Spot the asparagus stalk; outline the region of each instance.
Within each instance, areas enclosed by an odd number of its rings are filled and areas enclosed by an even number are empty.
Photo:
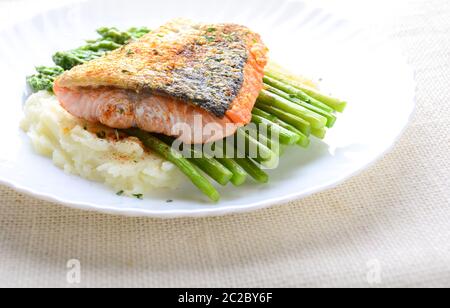
[[[266,73],[265,82],[267,77],[268,78],[276,80],[298,90],[299,90],[308,96],[314,99],[310,103],[314,105],[319,102],[326,105],[336,111],[341,112],[345,110],[347,103],[339,99],[326,95],[311,87],[305,85],[301,83],[285,77],[283,74],[278,73],[275,71],[269,69],[265,71],[265,75]]]
[[[267,145],[275,154],[279,156],[280,154],[280,144],[277,140],[273,140],[273,139],[269,137],[264,134],[260,133],[258,136],[258,141],[263,144]]]
[[[250,159],[248,158],[235,158],[235,160],[251,177],[255,180],[260,183],[267,183],[269,180],[269,176],[256,164]]]
[[[220,195],[214,186],[204,177],[198,172],[194,165],[182,156],[183,155],[151,134],[138,129],[129,129],[125,131],[128,135],[136,137],[148,148],[154,151],[158,154],[178,167],[192,182],[199,189],[214,202],[218,202],[220,199]]]
[[[259,183],[267,183],[269,179],[268,175],[261,169],[259,165],[254,162],[251,158],[247,157],[243,158],[235,154],[240,150],[237,148],[237,144],[233,143],[234,144],[234,150],[233,154],[227,152],[228,146],[233,147],[230,143],[232,139],[226,139],[224,145],[224,152],[227,158],[232,160],[240,166],[246,173],[249,176]],[[230,156],[230,154],[233,155],[234,156]]]
[[[320,139],[324,139],[326,136],[326,130],[324,129],[313,129],[311,133],[312,133],[312,135]]]
[[[255,132],[257,136],[257,141],[262,144],[266,146],[271,150],[277,155],[281,154],[280,153],[280,145],[278,141],[277,140],[273,140],[267,135],[269,132],[267,128],[265,132],[261,132],[260,130],[254,130],[249,126],[246,127],[253,132]]]
[[[337,119],[335,115],[322,109],[310,104],[306,103],[295,97],[294,97],[283,91],[273,87],[269,85],[266,85],[266,90],[274,94],[284,98],[292,102],[299,104],[299,105],[317,113],[318,114],[323,116],[327,118],[327,122],[326,126],[329,128],[333,127]]]
[[[233,176],[233,173],[224,166],[217,160],[209,155],[203,152],[196,149],[192,146],[188,145],[183,145],[183,147],[189,147],[190,156],[191,157],[187,159],[196,165],[196,166],[222,186],[224,186],[228,184]],[[165,136],[158,136],[162,141],[170,145],[173,143],[174,139],[173,137]]]
[[[279,159],[280,159],[278,155],[275,156],[274,155],[270,161],[261,161],[263,160],[256,158],[257,159],[253,159],[262,166],[268,169],[273,169],[277,167],[279,163]]]
[[[261,142],[262,141],[267,143],[264,144],[269,144],[269,148],[273,151],[278,155],[280,156],[282,151],[282,145],[278,142],[274,140],[273,140],[260,132],[259,135],[259,139],[257,139]],[[256,107],[254,107],[253,112],[253,114],[259,116],[268,120],[276,124],[278,124],[279,119],[276,116],[269,113]]]
[[[237,136],[239,140],[245,141],[244,148],[246,149],[241,149],[237,142],[238,150],[242,152],[247,157],[248,157],[254,154],[258,160],[268,162],[273,160],[273,158],[276,154],[265,145],[261,143],[256,139],[249,135],[244,129],[241,128],[237,130],[236,138]],[[252,153],[251,149],[255,151],[255,153]]]
[[[274,78],[273,78],[268,75],[264,75],[264,83],[283,91],[308,103],[312,105],[322,109],[328,112],[333,112],[334,110],[333,108],[318,100],[310,96],[303,91],[293,86],[287,82]]]
[[[224,140],[223,147],[216,143],[214,143],[213,148],[214,151],[222,155],[221,157],[216,157],[217,162],[218,161],[230,171],[231,171],[233,175],[230,181],[234,186],[239,186],[245,183],[248,175],[244,169],[232,158],[227,157],[226,152],[226,140]]]
[[[234,159],[226,158],[216,158],[219,162],[229,170],[231,171],[233,175],[231,179],[231,183],[236,186],[240,186],[246,182],[247,177],[247,173],[244,168],[241,167]]]
[[[317,100],[322,102],[331,107],[338,112],[343,113],[347,105],[347,102],[340,100],[340,99],[329,96],[326,95],[316,90],[305,87],[302,87],[298,89],[300,89],[306,93],[308,95]]]
[[[281,145],[282,144],[290,145],[295,144],[299,141],[300,137],[296,134],[288,130],[269,120],[259,116],[255,115],[252,116],[252,121],[256,124],[264,126],[266,126],[268,131],[273,134],[278,134]]]
[[[188,159],[191,161],[203,171],[218,183],[223,186],[225,186],[229,183],[233,176],[233,174],[230,170],[223,166],[220,162],[213,158],[203,155],[203,158],[194,158]]]
[[[278,125],[290,131],[299,136],[299,140],[296,145],[300,145],[302,147],[306,148],[309,146],[310,142],[308,136],[294,126],[289,124],[290,123],[285,122],[273,115],[257,108],[255,108],[258,114],[259,114],[264,117],[268,120],[273,122]],[[296,116],[290,115],[296,120],[304,121],[303,119],[295,117]],[[309,123],[305,122],[308,126],[308,135],[310,131],[310,128]],[[278,153],[281,153],[281,149],[280,152]],[[291,114],[286,114],[289,115]]]
[[[298,143],[297,141],[297,145],[302,146],[300,147],[307,148],[310,144],[310,140],[308,137],[295,127],[291,125],[280,120],[279,119],[276,123],[286,129],[287,129],[296,134],[300,137]]]
[[[263,90],[259,95],[258,102],[266,105],[275,107],[284,111],[295,115],[304,119],[310,123],[311,127],[319,129],[325,127],[327,123],[327,119],[324,117],[316,113],[297,104],[283,98],[267,91]]]
[[[276,115],[270,113],[258,108],[259,107],[254,107],[253,111],[252,109],[252,114],[255,115],[265,118],[273,122],[276,121],[277,117]]]
[[[304,135],[309,136],[311,132],[311,125],[305,120],[292,114],[286,112],[277,108],[263,104],[258,103],[256,107],[260,108],[265,111],[269,114],[274,115],[284,122],[289,124],[293,126],[303,133]]]
[[[265,145],[272,151],[273,155],[270,156],[270,159],[266,160],[262,159],[259,157],[253,158],[254,160],[263,166],[270,169],[274,168],[278,165],[279,161],[280,150],[280,146],[277,141],[273,142],[272,143],[271,138],[268,137],[262,133],[258,132],[258,139],[257,139],[259,143]],[[270,134],[269,128],[267,127],[266,126],[265,131]]]

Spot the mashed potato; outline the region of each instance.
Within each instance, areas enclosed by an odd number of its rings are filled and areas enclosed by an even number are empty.
[[[51,157],[56,165],[69,173],[81,176],[87,179],[104,183],[110,186],[118,193],[130,196],[139,196],[148,192],[153,188],[175,188],[179,185],[180,174],[174,165],[149,152],[145,151],[137,139],[121,136],[118,131],[99,125],[90,124],[72,116],[60,106],[55,96],[45,91],[34,94],[27,100],[24,110],[25,116],[20,127],[27,133],[30,138],[34,148],[39,154]]]

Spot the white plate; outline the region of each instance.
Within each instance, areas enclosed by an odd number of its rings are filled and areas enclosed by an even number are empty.
[[[334,186],[367,167],[391,147],[404,129],[414,108],[415,85],[412,71],[397,51],[384,40],[368,35],[358,27],[321,9],[311,7],[300,1],[274,0],[259,1],[219,0],[182,1],[178,0],[148,1],[94,0],[56,9],[43,13],[0,33],[0,82],[2,89],[2,108],[0,114],[0,182],[28,194],[76,208],[117,214],[168,218],[186,216],[192,217],[218,215],[254,210],[294,199],[298,199]],[[120,27],[143,26],[155,27],[174,17],[185,17],[201,21],[242,23],[258,31],[271,49],[272,58],[296,72],[323,79],[323,86],[334,94],[349,101],[349,106],[324,142],[315,141],[308,150],[292,149],[284,156],[278,169],[270,172],[271,180],[268,185],[249,184],[239,188],[220,188],[223,198],[219,204],[211,204],[190,184],[175,192],[161,191],[144,201],[119,197],[106,187],[65,173],[53,165],[50,160],[35,154],[26,135],[18,129],[26,89],[25,76],[32,73],[34,65],[51,64],[50,57],[55,51],[79,46],[85,38],[92,38],[97,27],[115,25]],[[173,203],[167,204],[166,199],[174,199]]]

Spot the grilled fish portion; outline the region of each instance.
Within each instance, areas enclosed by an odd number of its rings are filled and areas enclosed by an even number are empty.
[[[179,137],[173,128],[180,123],[191,124],[193,115],[201,115],[207,123],[215,123],[224,130],[215,137],[205,136],[194,139],[184,137],[186,143],[205,143],[207,138],[219,139],[234,133],[237,128],[246,124],[251,120],[251,111],[262,87],[264,68],[267,63],[267,49],[257,34],[242,26],[230,24],[206,25],[183,20],[174,20],[159,28],[146,36],[100,58],[76,67],[62,75],[55,83],[54,90],[64,108],[75,116],[117,128],[137,127],[152,132],[157,132]],[[199,127],[194,127],[193,131],[198,133]]]

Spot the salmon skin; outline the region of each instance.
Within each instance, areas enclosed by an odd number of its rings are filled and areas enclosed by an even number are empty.
[[[267,48],[262,42],[260,36],[243,26],[231,24],[221,24],[209,25],[178,19],[168,23],[141,38],[100,58],[76,67],[60,76],[55,83],[54,90],[63,107],[73,115],[116,128],[138,127],[147,131],[176,136],[172,129],[179,121],[190,124],[194,115],[206,116],[208,124],[214,122],[223,127],[227,124],[231,127],[218,134],[216,138],[222,138],[234,133],[237,128],[250,122],[252,109],[263,86],[264,67],[267,63]],[[190,140],[187,136],[185,141],[189,143],[205,143],[207,135],[198,140]],[[157,127],[156,122],[164,128]],[[154,121],[149,124],[144,121]]]

